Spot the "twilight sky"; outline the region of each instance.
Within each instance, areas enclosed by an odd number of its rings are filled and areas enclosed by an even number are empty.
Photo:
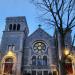
[[[2,32],[4,29],[5,25],[5,21],[6,17],[15,16],[26,16],[27,21],[30,32],[30,34],[37,29],[39,24],[42,24],[42,28],[50,34],[52,34],[52,32],[53,32],[51,28],[47,27],[47,25],[43,26],[43,24],[39,21],[38,20],[37,16],[38,18],[38,11],[34,5],[29,1],[31,0],[0,0],[0,41],[2,36]],[[74,32],[75,32],[75,31],[74,30]],[[72,34],[73,36],[73,33]]]
[[[2,32],[4,29],[5,25],[5,21],[6,17],[15,16],[26,16],[27,21],[30,32],[30,34],[37,29],[39,24],[41,24],[40,20],[39,22],[37,18],[38,16],[38,11],[32,3],[30,3],[30,0],[0,0],[0,41],[2,36]],[[48,32],[50,32],[48,30],[50,29],[46,26],[42,26],[42,28]]]

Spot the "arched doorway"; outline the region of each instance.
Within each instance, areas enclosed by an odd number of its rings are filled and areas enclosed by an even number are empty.
[[[65,62],[65,67],[67,75],[73,75],[73,71],[72,60],[69,58],[67,58]]]
[[[4,69],[4,73],[7,74],[12,74],[13,72],[12,67],[13,69],[13,63],[14,65],[13,60],[12,58],[7,58],[6,60],[5,58]]]
[[[13,75],[15,73],[16,67],[16,54],[14,52],[9,50],[5,56],[3,57],[1,67],[2,72],[1,75]]]

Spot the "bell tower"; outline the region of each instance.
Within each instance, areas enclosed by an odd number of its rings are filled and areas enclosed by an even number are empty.
[[[17,17],[7,17],[6,20],[5,31],[4,29],[1,43],[1,50],[3,54],[4,57],[8,51],[9,53],[9,50],[13,51],[16,55],[16,63],[15,72],[12,72],[16,74],[14,75],[21,75],[20,72],[21,74],[21,70],[22,64],[21,66],[22,62],[22,58],[24,47],[23,49],[24,45],[23,47],[24,43],[24,42],[28,35],[29,31],[27,24],[26,18],[24,16],[21,16]]]

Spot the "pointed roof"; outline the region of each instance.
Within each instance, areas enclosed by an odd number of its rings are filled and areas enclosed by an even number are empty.
[[[29,37],[30,37],[36,34],[41,35],[43,34],[49,36],[47,37],[51,38],[53,37],[46,32],[45,32],[40,26],[37,30],[32,33]]]

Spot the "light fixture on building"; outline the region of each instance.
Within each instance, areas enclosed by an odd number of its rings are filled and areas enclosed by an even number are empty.
[[[7,54],[7,56],[14,56],[14,52],[11,50],[9,50]]]
[[[70,52],[67,48],[66,50],[65,48],[64,53],[66,56],[70,54]]]

